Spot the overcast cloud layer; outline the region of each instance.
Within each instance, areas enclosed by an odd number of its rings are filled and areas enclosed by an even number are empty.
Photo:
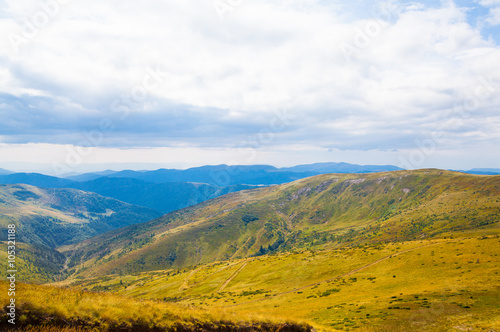
[[[29,1],[7,0],[0,3],[0,166],[15,162],[57,163],[73,170],[86,163],[141,162],[180,166],[221,163],[289,165],[302,162],[333,161],[394,164],[408,168],[431,167],[455,168],[500,167],[497,150],[500,145],[500,0],[456,1],[434,1],[208,0],[87,1],[53,0]],[[39,151],[44,151],[37,160],[32,160]]]

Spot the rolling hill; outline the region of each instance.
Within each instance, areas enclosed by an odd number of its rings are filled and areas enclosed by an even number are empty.
[[[214,199],[195,206],[171,213],[155,220],[104,234],[75,245],[67,246],[61,249],[72,257],[70,263],[71,271],[83,277],[116,273],[126,274],[170,268],[180,268],[222,260],[247,258],[277,252],[308,248],[314,249],[358,246],[366,244],[424,239],[443,238],[447,236],[465,236],[469,234],[497,234],[500,218],[500,176],[477,176],[438,170],[419,170],[369,174],[341,174],[321,175],[278,186],[238,192]]]
[[[53,332],[57,331],[72,332],[95,331],[139,331],[144,332],[173,331],[264,331],[287,332],[309,332],[314,330],[311,325],[295,320],[288,320],[272,319],[252,314],[244,315],[231,313],[224,309],[216,310],[198,309],[180,305],[155,301],[148,301],[110,294],[80,291],[44,286],[24,284],[18,284],[16,308],[17,317],[15,331],[36,332]],[[0,294],[1,317],[7,317],[9,298],[6,291]],[[8,323],[6,319],[1,319],[0,324],[1,331],[12,331],[12,324]],[[7,282],[1,280],[0,285],[4,290],[8,288]]]
[[[93,193],[85,192],[73,189],[45,189],[23,184],[15,185],[0,185],[0,226],[5,230],[7,223],[17,223],[19,228],[19,240],[26,243],[37,243],[53,248],[78,241],[114,229],[151,220],[161,216],[161,213],[150,209],[129,204]]]
[[[45,189],[23,184],[14,185],[0,185],[0,230],[4,236],[7,231],[7,224],[16,224],[18,253],[17,258],[21,279],[27,281],[46,281],[51,280],[62,271],[66,259],[64,255],[54,249],[59,246],[77,242],[108,231],[133,224],[147,221],[162,216],[159,212],[146,208],[132,205],[113,199],[73,189]],[[2,270],[7,268],[3,265]],[[7,253],[2,252],[1,256]]]
[[[318,331],[470,331],[477,330],[494,331],[500,329],[500,270],[500,176],[481,176],[438,170],[419,170],[357,175],[334,174],[317,176],[282,185],[233,193],[164,216],[155,220],[115,231],[60,249],[71,256],[70,278],[58,284],[86,291],[109,292],[141,299],[172,303],[206,310],[229,310],[242,316],[252,314],[282,320],[297,319],[311,325]]]
[[[424,331],[497,331],[500,327],[500,282],[498,277],[500,261],[499,235],[487,236],[409,241],[368,245],[356,247],[319,250],[298,250],[270,255],[210,263],[181,269],[171,269],[125,275],[113,275],[72,281],[71,287],[85,291],[103,291],[136,298],[152,300],[208,310],[228,310],[242,316],[257,315],[270,319],[301,320],[315,327],[316,331],[399,331],[403,332]]]

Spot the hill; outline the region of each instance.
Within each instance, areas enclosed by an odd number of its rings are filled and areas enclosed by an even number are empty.
[[[8,224],[15,224],[17,232],[18,264],[23,280],[28,281],[50,280],[62,271],[66,259],[64,255],[54,249],[59,246],[78,242],[101,233],[136,223],[144,222],[162,216],[159,212],[146,208],[132,205],[113,199],[73,189],[45,189],[23,184],[14,185],[0,185],[0,232],[5,235]],[[3,265],[3,271],[7,265]]]
[[[93,193],[85,192],[73,189],[45,189],[22,184],[16,185],[0,185],[0,225],[4,230],[8,222],[18,224],[20,241],[27,243],[37,243],[53,248],[63,245],[76,242],[104,232],[137,223],[148,221],[162,215],[158,212],[150,209],[129,204]]]
[[[2,176],[0,174],[0,184],[26,184],[46,188],[71,188],[95,193],[120,200],[130,204],[143,206],[163,213],[163,214],[202,202],[209,199],[233,192],[254,187],[253,186],[237,184],[224,186],[211,185],[202,183],[178,182],[156,183],[129,177],[107,177],[102,174],[112,175],[113,171],[104,171],[106,172],[84,174],[70,178],[81,180],[77,181],[34,173],[18,173]],[[140,174],[141,172],[119,172],[123,174]],[[148,179],[155,178],[149,175]]]
[[[296,319],[310,322],[319,331],[465,331],[498,331],[500,325],[500,282],[498,277],[500,260],[499,235],[452,239],[420,240],[321,250],[300,250],[256,257],[211,263],[180,269],[172,269],[126,275],[114,275],[74,281],[71,286],[82,290],[105,291],[137,298],[164,301],[209,310],[230,310],[243,316],[248,314],[259,315],[273,319]]]
[[[312,327],[305,323],[294,320],[285,320],[264,318],[254,315],[237,315],[225,310],[212,310],[196,309],[184,306],[154,301],[147,301],[109,294],[88,292],[36,285],[18,284],[17,289],[16,313],[17,317],[15,328],[23,331],[44,332],[64,331],[68,332],[85,331],[140,331],[144,332],[169,331],[261,331],[292,332],[311,331]],[[6,292],[1,292],[0,299],[2,317],[7,317],[9,299]],[[5,318],[0,321],[0,327],[3,332],[12,327]],[[9,285],[4,281],[0,281],[1,289],[7,289]]]
[[[500,169],[492,168],[475,168],[464,172],[469,174],[484,175],[496,175],[500,174]]]
[[[358,175],[352,174],[321,175],[278,186],[233,193],[198,205],[168,214],[159,219],[111,232],[61,249],[72,256],[69,264],[73,272],[83,277],[116,273],[127,274],[169,268],[179,268],[221,260],[247,258],[276,252],[310,248],[332,248],[408,240],[443,238],[447,236],[465,236],[469,234],[496,234],[499,227],[500,205],[500,176],[477,176],[438,170],[420,170]]]

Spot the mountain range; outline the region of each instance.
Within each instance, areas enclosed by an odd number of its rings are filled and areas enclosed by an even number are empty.
[[[500,289],[498,279],[500,219],[500,176],[473,175],[434,169],[357,174],[321,174],[274,186],[234,186],[236,191],[198,203],[196,197],[185,207],[166,214],[92,193],[70,188],[41,188],[23,184],[0,185],[0,227],[5,233],[7,223],[15,222],[18,237],[16,263],[18,281],[50,282],[60,287],[53,287],[19,284],[18,309],[24,318],[20,325],[75,326],[134,331],[184,330],[218,330],[330,331],[360,329],[370,331],[396,331],[469,329],[496,330],[500,325],[497,308]],[[164,199],[170,201],[186,187],[176,188],[180,183],[194,186],[201,193],[230,188],[198,183],[178,182],[155,183],[133,178],[110,177],[109,171],[105,176],[79,182],[65,179],[71,185],[85,185],[87,190],[114,190],[130,195],[147,183],[148,189],[134,194],[146,202],[154,198],[147,193],[157,186],[170,186],[171,195]],[[0,312],[6,313],[8,299],[4,293],[0,298]],[[149,308],[147,316],[133,314],[134,310],[145,305]],[[27,176],[38,181],[52,181],[42,176]],[[7,251],[0,251],[0,259],[7,261]],[[223,313],[231,313],[231,319],[221,319]],[[187,192],[186,199],[196,192]]]
[[[70,267],[84,262],[88,269],[79,269],[78,273],[85,274],[132,273],[172,267],[179,268],[221,260],[246,258],[275,252],[300,248],[316,248],[396,241],[437,238],[452,234],[492,229],[497,230],[499,225],[500,205],[500,177],[484,177],[438,170],[419,170],[369,174],[339,174],[321,175],[281,185],[232,193],[194,206],[173,212],[149,222],[113,231],[65,248],[66,254],[72,257]]]
[[[117,172],[109,170],[101,172],[73,175],[66,178],[61,178],[35,173],[16,173],[0,175],[0,184],[12,184],[21,183],[46,188],[72,188],[97,193],[101,195],[111,197],[125,202],[150,208],[163,213],[167,213],[205,201],[228,193],[255,187],[286,183],[311,176],[326,173],[375,172],[397,170],[396,166],[364,166],[341,163],[320,163],[279,169],[272,166],[261,165],[249,166],[229,166],[225,165],[197,167],[185,170],[163,169],[152,171],[133,171],[129,170]]]

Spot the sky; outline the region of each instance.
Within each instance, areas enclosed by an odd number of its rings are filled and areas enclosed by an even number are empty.
[[[320,162],[348,162],[360,164],[390,164],[410,169],[429,167],[452,169],[500,168],[500,0],[445,1],[291,0],[110,0],[106,1],[88,0],[0,0],[0,167],[13,170],[38,171],[54,174],[112,169],[184,168],[210,164],[266,164],[282,166]]]

